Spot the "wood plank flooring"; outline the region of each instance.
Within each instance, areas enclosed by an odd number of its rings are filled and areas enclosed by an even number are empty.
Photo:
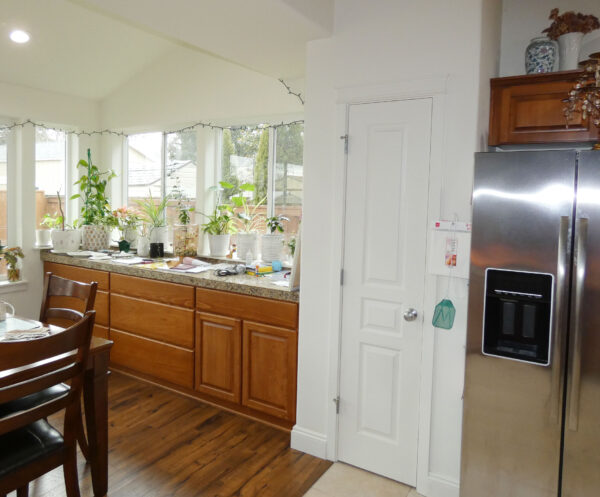
[[[291,497],[302,496],[329,467],[331,463],[294,450],[289,447],[290,437],[288,433],[119,374],[113,372],[109,381],[109,497]],[[30,497],[60,497],[65,495],[62,470],[59,468],[30,484]],[[92,497],[90,470],[79,453],[79,476],[82,497]],[[61,423],[59,417],[49,420],[58,427]]]

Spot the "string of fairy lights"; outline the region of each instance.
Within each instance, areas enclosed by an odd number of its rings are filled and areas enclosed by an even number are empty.
[[[183,133],[192,131],[201,128],[205,128],[224,131],[225,130],[236,131],[234,130],[258,131],[296,125],[304,123],[304,120],[293,120],[295,121],[253,125],[228,126],[224,126],[208,122],[199,121],[181,128],[163,131],[167,134]],[[56,132],[60,132],[66,135],[83,136],[91,137],[95,135],[110,135],[120,137],[127,137],[136,133],[129,133],[109,129],[86,131],[88,130],[75,130],[51,126],[28,119],[21,122],[17,122],[4,126],[0,126],[0,131],[11,131],[17,128],[23,128],[26,126],[33,126]],[[290,95],[297,97],[304,106],[304,101],[300,93],[293,92],[289,86],[281,79],[279,79]]]

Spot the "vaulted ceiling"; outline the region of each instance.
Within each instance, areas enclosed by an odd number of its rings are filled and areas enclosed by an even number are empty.
[[[306,42],[330,35],[333,21],[333,0],[114,0],[1,0],[0,6],[0,81],[51,91],[97,99],[103,98],[168,51],[183,46],[205,52],[272,77],[294,78],[303,77]],[[8,41],[8,33],[15,28],[23,29],[31,33],[31,41],[23,46]]]

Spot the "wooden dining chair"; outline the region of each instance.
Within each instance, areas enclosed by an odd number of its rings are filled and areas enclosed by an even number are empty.
[[[50,272],[45,272],[42,300],[39,320],[44,323],[54,324],[58,326],[69,326],[73,323],[81,319],[86,312],[94,308],[96,294],[98,282],[85,283],[67,279],[54,275]]]
[[[68,380],[70,386],[63,395],[33,406],[0,415],[0,496],[17,489],[17,497],[28,497],[28,483],[58,466],[63,466],[67,497],[80,497],[76,460],[76,443],[77,427],[81,414],[80,397],[96,311],[88,311],[82,320],[61,332],[39,339],[9,342],[0,342],[0,404],[10,405],[55,385],[61,385]],[[46,417],[64,409],[64,428],[62,434],[49,424]]]

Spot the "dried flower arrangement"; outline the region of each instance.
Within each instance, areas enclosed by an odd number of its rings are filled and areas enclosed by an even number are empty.
[[[557,40],[562,35],[574,32],[588,33],[600,28],[600,21],[595,15],[586,15],[572,11],[568,11],[559,16],[559,8],[553,8],[548,18],[554,21],[549,27],[541,32],[546,33],[551,40]]]

